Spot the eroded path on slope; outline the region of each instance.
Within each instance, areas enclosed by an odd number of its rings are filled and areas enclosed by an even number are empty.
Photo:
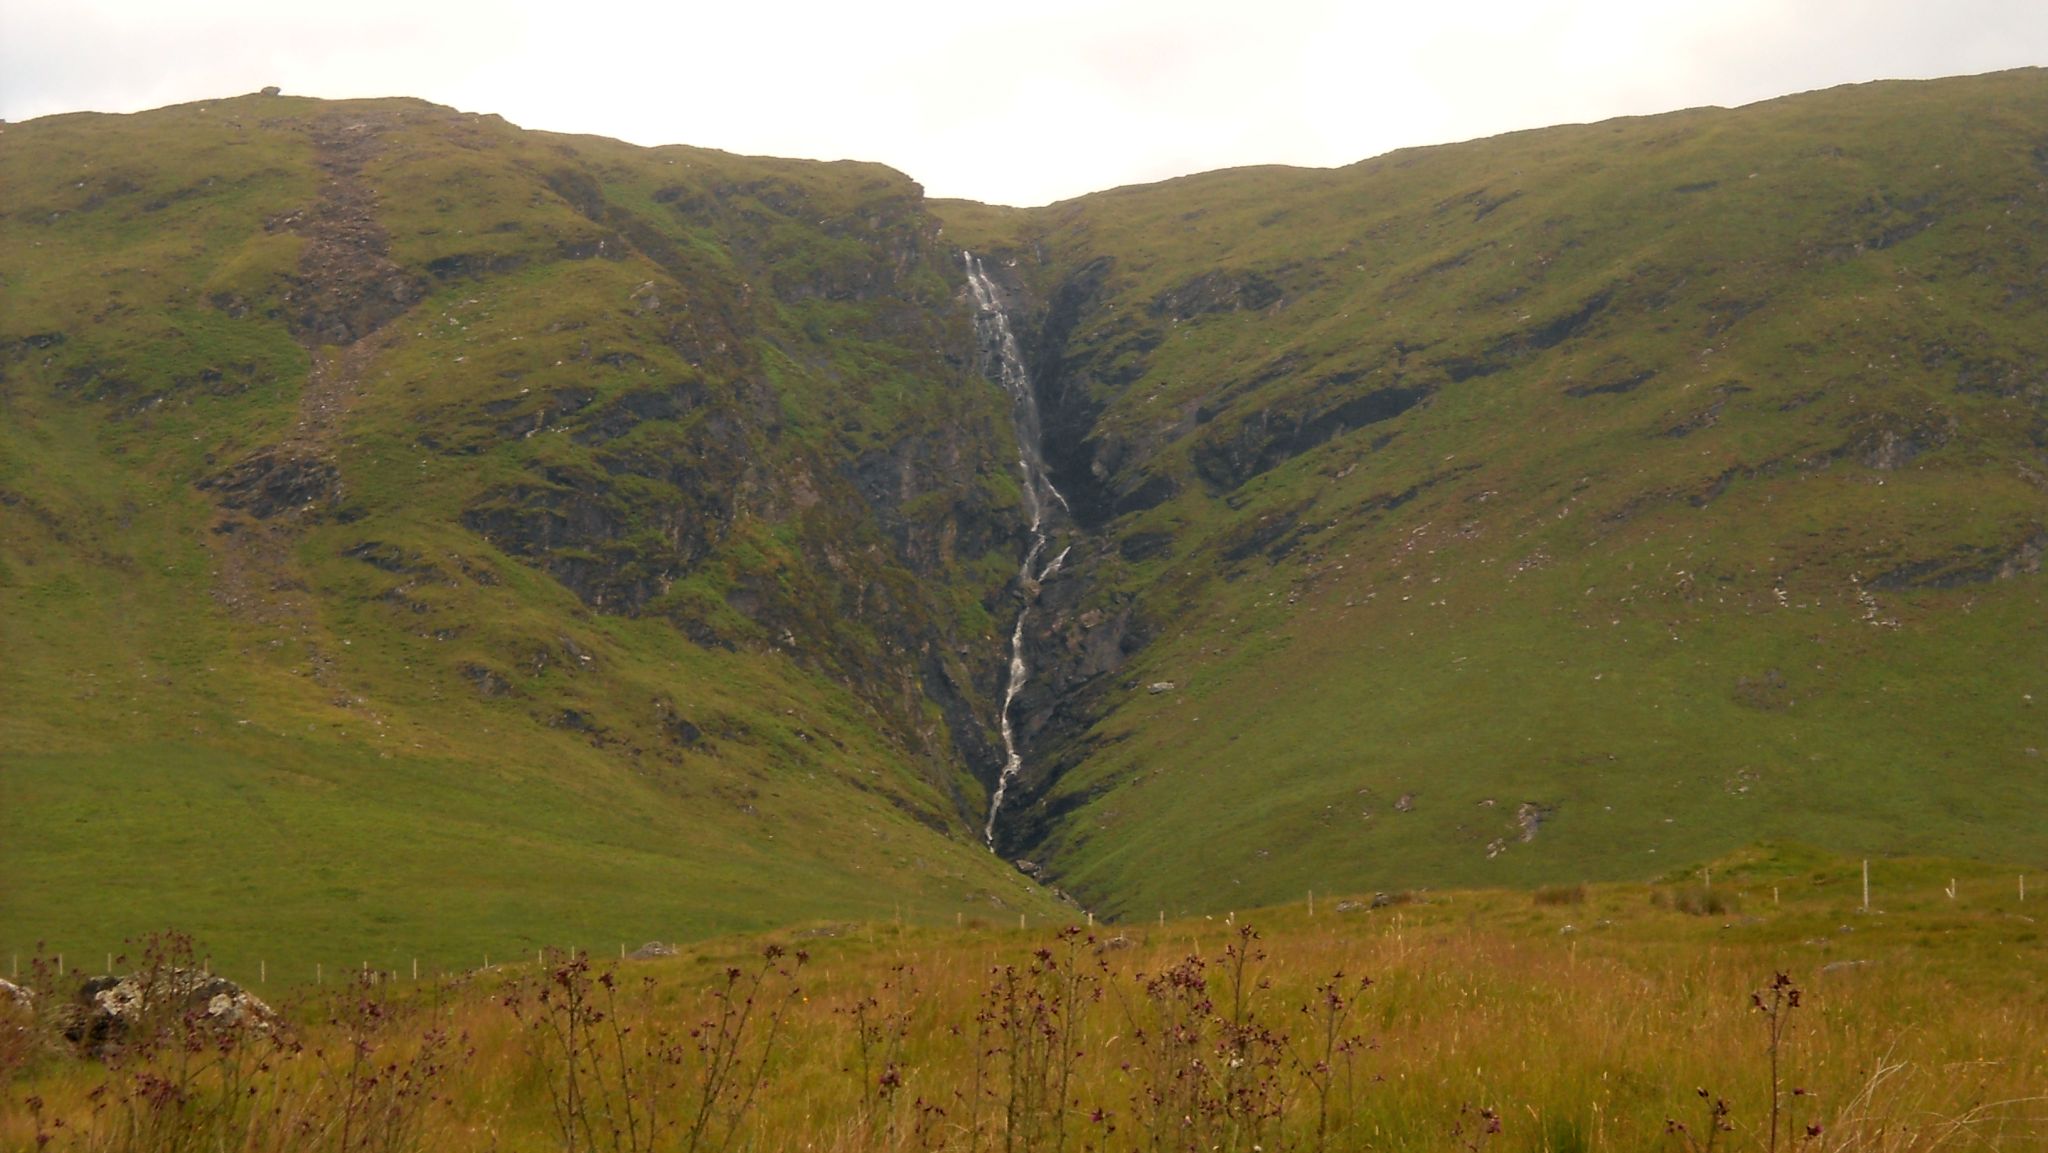
[[[292,555],[307,526],[341,507],[345,495],[335,451],[368,365],[395,340],[398,329],[389,323],[422,299],[425,284],[388,258],[388,235],[376,219],[377,196],[362,176],[364,167],[381,149],[380,137],[394,125],[386,115],[328,118],[308,128],[324,183],[315,203],[267,221],[266,230],[296,233],[304,239],[298,268],[283,299],[288,326],[312,359],[292,423],[282,438],[199,482],[217,506],[208,540],[216,562],[214,597],[232,616],[273,630],[272,646],[301,645],[309,675],[344,707],[363,702],[334,681],[334,661],[322,648],[305,576]],[[215,302],[232,313],[247,305],[229,300]]]

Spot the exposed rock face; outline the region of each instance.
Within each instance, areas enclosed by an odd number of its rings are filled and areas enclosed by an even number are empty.
[[[1238,420],[1228,429],[1212,426],[1195,445],[1192,455],[1196,471],[1215,488],[1229,490],[1347,431],[1395,419],[1428,399],[1432,390],[1421,386],[1385,386],[1313,411],[1293,412],[1278,408],[1260,409]],[[1313,395],[1329,395],[1351,381],[1332,378]]]
[[[1104,403],[1091,393],[1096,358],[1073,347],[1076,327],[1098,307],[1115,262],[1105,257],[1086,264],[1057,287],[1045,303],[1042,322],[1020,337],[1039,402],[1046,460],[1054,485],[1064,494],[1076,519],[1084,528],[1096,528],[1109,516],[1114,497],[1103,483],[1110,469],[1101,458],[1117,456],[1114,444],[1106,445],[1097,437],[1096,424]]]
[[[1052,804],[1047,798],[1054,784],[1095,750],[1088,733],[1122,683],[1114,676],[1151,636],[1132,599],[1125,593],[1100,594],[1095,587],[1095,572],[1115,549],[1097,540],[1086,555],[1070,560],[1064,570],[1040,590],[1039,608],[1026,631],[1026,658],[1035,675],[1015,701],[1012,719],[1025,750],[1025,771],[1018,777],[1014,798],[998,831],[998,846],[1010,852],[1037,846],[1063,815],[1082,799],[1069,797]]]
[[[1149,307],[1153,314],[1184,320],[1210,313],[1265,309],[1279,302],[1284,294],[1282,288],[1266,275],[1256,271],[1214,271],[1203,273],[1184,283],[1157,296]]]
[[[1022,591],[1036,600],[1023,633],[1022,655],[1032,674],[1012,703],[1010,718],[1024,758],[993,831],[999,850],[1012,851],[1038,845],[1060,815],[1044,801],[1051,786],[1092,751],[1086,734],[1106,706],[1112,677],[1150,635],[1130,596],[1099,589],[1098,569],[1128,557],[1112,535],[1099,536],[1117,516],[1157,505],[1178,491],[1170,477],[1120,470],[1131,454],[1130,444],[1095,427],[1102,408],[1101,386],[1126,383],[1142,372],[1144,356],[1165,337],[1151,325],[1111,342],[1079,346],[1077,327],[1097,322],[1101,296],[1115,270],[1112,260],[1097,260],[1079,268],[1041,300],[1007,258],[984,264],[1006,300],[1015,302],[1020,345],[1037,405],[1044,463],[1082,535],[1051,577]],[[1172,538],[1154,533],[1134,546],[1139,557],[1170,550]]]
[[[417,302],[424,293],[424,280],[390,260],[386,233],[375,217],[376,195],[360,177],[365,162],[375,154],[382,123],[351,119],[323,121],[312,132],[320,165],[327,177],[318,203],[269,223],[273,230],[299,232],[306,240],[296,281],[286,298],[288,319],[296,335],[309,344],[346,345],[360,339]]]
[[[82,985],[72,1003],[62,1010],[61,1027],[64,1037],[87,1052],[100,1053],[141,1039],[142,1032],[180,1027],[198,1027],[215,1030],[247,1029],[265,1033],[276,1027],[279,1019],[269,1006],[231,981],[201,971],[173,968],[156,972],[93,978]]]
[[[222,507],[239,510],[262,520],[290,511],[312,512],[335,504],[340,494],[338,469],[330,462],[288,454],[282,450],[262,452],[200,482],[201,489],[215,491]]]

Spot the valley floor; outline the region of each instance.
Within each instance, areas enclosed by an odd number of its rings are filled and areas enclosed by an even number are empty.
[[[189,1025],[100,1062],[59,1053],[25,1015],[11,1034],[0,1147],[61,1149],[1324,1149],[2039,1149],[2048,1138],[2048,953],[2014,876],[1932,862],[1875,862],[1872,905],[1863,907],[1858,864],[1766,849],[1667,884],[1367,895],[1195,920],[1043,930],[852,923],[685,947],[678,957],[620,963],[566,955],[446,981],[290,993],[277,1037],[187,1044]]]

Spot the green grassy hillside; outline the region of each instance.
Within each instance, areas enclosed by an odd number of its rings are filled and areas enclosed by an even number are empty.
[[[2048,859],[2048,612],[2039,565],[2048,539],[2048,150],[2048,76],[2031,70],[1973,79],[1839,89],[1731,111],[1703,110],[1397,153],[1340,170],[1243,169],[1110,192],[1027,213],[939,205],[953,241],[996,251],[1036,308],[1032,348],[1057,477],[1093,531],[1032,648],[1053,673],[1028,705],[1036,779],[1006,846],[1104,910],[1139,915],[1295,898],[1308,888],[1548,882],[1637,876],[1763,837],[1797,834],[1840,849]]]
[[[1333,891],[1643,878],[1777,836],[1840,852],[2048,860],[2048,621],[2040,572],[2048,519],[2048,77],[2031,72],[1876,86],[1397,153],[1335,171],[1243,168],[1024,210],[926,201],[909,178],[871,164],[789,162],[544,134],[418,102],[241,97],[126,117],[76,115],[0,128],[0,950],[51,944],[88,957],[164,923],[195,930],[226,958],[305,968],[696,936],[834,916],[1007,917],[1056,908],[1011,857],[1109,917],[1221,911]],[[983,374],[958,253],[986,255],[1031,363],[1050,465],[1073,513],[1052,526],[1068,562],[1039,588],[1013,579],[1028,540],[1006,398]],[[995,772],[1008,633],[1025,602],[1030,679],[1015,712],[1026,761],[991,855],[978,840]]]
[[[978,843],[1002,597],[1016,521],[999,394],[972,372],[969,328],[913,183],[878,166],[790,163],[550,136],[408,100],[343,103],[249,96],[128,117],[70,116],[8,126],[0,137],[0,278],[0,630],[0,950],[27,950],[40,938],[88,956],[164,923],[197,929],[224,952],[294,967],[440,954],[447,963],[542,942],[649,940],[855,913],[936,917],[1051,907]]]

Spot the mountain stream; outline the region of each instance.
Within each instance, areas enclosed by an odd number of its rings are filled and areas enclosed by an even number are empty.
[[[1012,630],[1007,674],[999,721],[1006,760],[994,790],[983,837],[993,849],[996,823],[1010,784],[1024,766],[1011,713],[1015,700],[1028,681],[1029,670],[1024,653],[1025,628],[1043,582],[1058,573],[1068,553],[1063,548],[1040,568],[1040,560],[1053,544],[1050,522],[1056,510],[1067,512],[1066,500],[1052,483],[1044,464],[1038,406],[1023,357],[1001,300],[980,259],[971,253],[963,253],[968,283],[975,305],[974,327],[982,362],[1009,396],[1025,505],[1029,520],[1029,544],[1017,574],[1024,597]]]

